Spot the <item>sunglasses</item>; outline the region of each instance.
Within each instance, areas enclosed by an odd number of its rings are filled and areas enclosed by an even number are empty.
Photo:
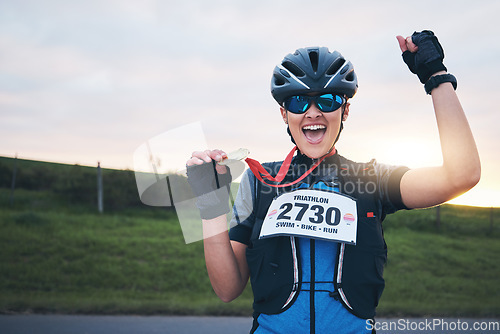
[[[331,112],[336,110],[340,108],[345,101],[345,99],[343,96],[335,94],[324,94],[322,95],[315,96],[299,95],[290,97],[284,101],[284,105],[285,109],[293,113],[298,114],[302,114],[306,112],[312,104],[313,101],[317,106],[320,111],[325,112]]]

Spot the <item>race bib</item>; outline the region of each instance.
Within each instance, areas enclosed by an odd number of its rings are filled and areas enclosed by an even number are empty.
[[[300,189],[287,193],[283,194],[274,199],[269,208],[263,223],[259,238],[263,238],[287,235],[288,236],[294,236],[307,237],[317,239],[322,239],[350,244],[356,244],[357,222],[357,205],[355,200],[350,197],[339,193],[310,189]]]

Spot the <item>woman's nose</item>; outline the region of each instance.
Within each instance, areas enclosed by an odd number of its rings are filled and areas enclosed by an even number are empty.
[[[315,103],[313,103],[306,112],[306,115],[304,116],[311,118],[316,118],[322,116],[322,113],[318,108]]]

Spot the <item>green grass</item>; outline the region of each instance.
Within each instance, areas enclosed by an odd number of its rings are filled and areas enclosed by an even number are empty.
[[[248,293],[245,300],[231,305],[220,302],[212,291],[204,264],[202,243],[185,244],[179,225],[173,215],[165,219],[130,217],[123,215],[74,214],[68,213],[1,210],[0,215],[0,241],[1,249],[0,272],[0,312],[9,312],[118,313],[160,314],[250,314],[251,302]]]
[[[436,208],[422,210],[402,211],[388,217],[384,223],[386,241],[388,245],[388,262],[385,270],[386,288],[378,309],[378,314],[414,316],[494,316],[500,315],[500,265],[499,261],[500,249],[500,218],[498,209],[445,205],[441,209],[441,225],[436,227]],[[491,214],[493,214],[493,225],[491,225]]]
[[[11,207],[6,200],[9,190],[3,189],[0,193],[1,202],[0,213],[0,313],[21,312],[91,313],[98,314],[174,314],[251,315],[252,296],[249,287],[238,300],[226,304],[220,301],[212,291],[204,263],[202,242],[185,244],[179,224],[173,212],[162,209],[144,210],[98,214],[82,206],[75,209],[55,203],[50,192],[16,190],[16,202]],[[385,270],[386,288],[378,309],[378,316],[500,316],[499,260],[500,248],[500,218],[495,210],[494,225],[490,230],[490,209],[447,206],[441,208],[441,226],[438,231],[435,226],[435,209],[405,211],[389,216],[384,223],[386,240],[389,248],[389,259]]]
[[[386,289],[379,308],[379,313],[384,314],[412,316],[434,315],[449,316],[491,316],[500,314],[500,297],[498,256],[500,247],[498,238],[491,238],[478,236],[456,235],[452,237],[428,232],[419,232],[403,228],[386,234],[386,241],[389,246],[389,259],[385,270],[386,284]]]

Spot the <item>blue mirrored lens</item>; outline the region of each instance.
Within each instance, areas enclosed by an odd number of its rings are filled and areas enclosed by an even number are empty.
[[[310,104],[310,100],[309,97],[305,96],[293,96],[291,97],[285,101],[285,108],[291,112],[294,113],[303,113],[308,109]]]
[[[341,96],[332,94],[325,94],[320,96],[316,97],[316,103],[319,109],[324,112],[330,112],[336,110],[341,107],[342,103],[343,103],[343,99]]]

